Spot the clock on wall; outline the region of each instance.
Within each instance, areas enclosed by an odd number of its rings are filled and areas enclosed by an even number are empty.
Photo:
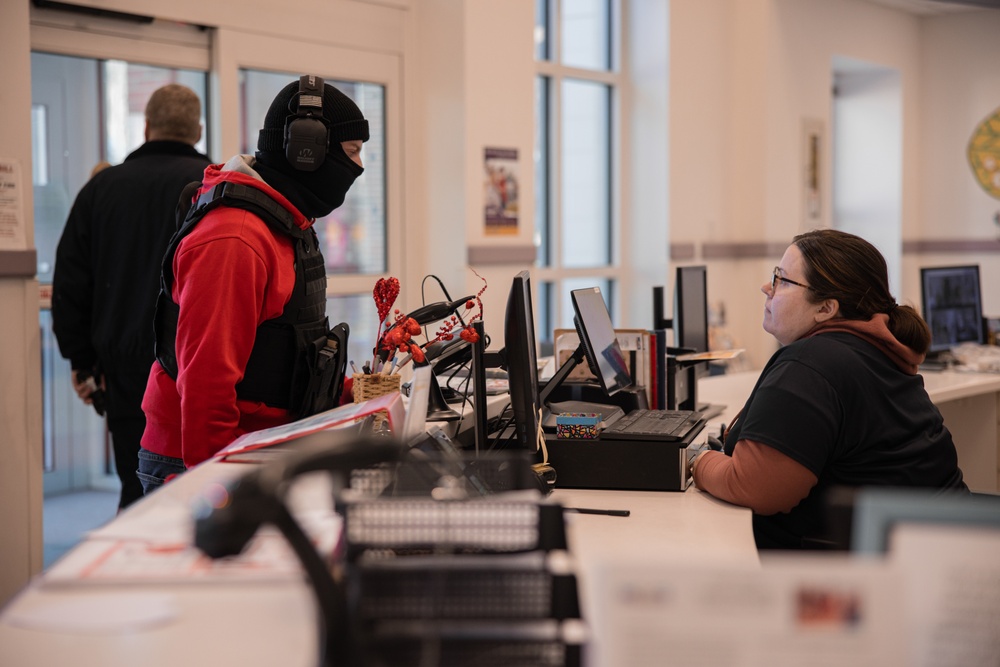
[[[975,129],[968,145],[968,157],[970,165],[978,182],[992,197],[1000,199],[1000,107],[988,117],[981,122]]]

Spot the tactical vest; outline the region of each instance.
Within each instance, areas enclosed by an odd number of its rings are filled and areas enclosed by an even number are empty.
[[[325,264],[314,229],[300,229],[289,212],[265,193],[255,188],[226,181],[205,192],[191,205],[198,183],[190,184],[185,190],[178,205],[178,220],[183,219],[170,241],[163,259],[154,323],[156,359],[170,377],[177,379],[176,338],[179,307],[172,299],[173,271],[172,262],[180,243],[207,213],[220,206],[247,210],[263,220],[272,230],[292,237],[295,242],[295,282],[292,295],[279,317],[262,323],[257,329],[254,345],[243,379],[236,387],[238,399],[264,402],[268,406],[287,409],[301,416],[312,413],[305,397],[309,384],[317,346],[325,347],[329,326],[325,315],[326,295],[326,279]],[[341,355],[346,355],[346,340]]]

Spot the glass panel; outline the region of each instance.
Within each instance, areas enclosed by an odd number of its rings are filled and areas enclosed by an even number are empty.
[[[609,265],[611,258],[611,174],[610,146],[611,142],[610,110],[611,90],[607,85],[584,81],[567,79],[562,82],[561,154],[562,182],[561,198],[562,216],[561,225],[562,263],[564,267],[591,267]]]
[[[32,160],[36,167],[33,171],[34,223],[38,279],[43,283],[51,283],[56,247],[73,200],[95,164],[102,159],[100,144],[98,64],[95,60],[35,53],[31,54],[32,90]]]
[[[610,0],[563,0],[561,7],[561,60],[563,65],[596,70],[609,70],[611,66],[611,17]]]
[[[538,266],[547,266],[551,265],[550,234],[549,184],[551,147],[549,127],[550,123],[549,89],[550,79],[546,77],[535,77],[535,141],[534,156],[535,178],[535,244],[538,249],[536,262]]]
[[[117,164],[144,142],[144,110],[149,97],[156,88],[167,83],[180,83],[193,89],[203,101],[203,127],[207,75],[203,72],[159,68],[116,61],[102,61],[32,52],[32,135],[35,235],[39,282],[51,284],[56,246],[75,196],[91,175],[93,169],[101,160]],[[207,131],[196,148],[204,153],[207,143]]]
[[[341,322],[349,323],[350,329],[348,343],[348,359],[354,362],[359,370],[366,361],[371,362],[373,355],[373,346],[377,336],[378,314],[372,295],[368,294],[348,295],[327,298],[327,314],[332,327]],[[350,377],[350,366],[347,372]]]
[[[328,80],[329,83],[354,100],[370,124],[370,140],[364,144],[362,155],[365,171],[348,192],[344,204],[328,216],[317,221],[315,226],[323,251],[328,274],[380,274],[386,272],[385,97],[385,86],[369,83]],[[288,83],[298,79],[298,74],[241,70],[241,152],[252,155],[256,150],[258,133],[272,99]]]
[[[550,25],[550,17],[549,8],[550,0],[536,0],[535,5],[535,30],[534,34],[535,46],[535,56],[536,60],[550,60],[551,47],[549,39]]]
[[[207,135],[205,117],[206,73],[197,71],[170,69],[130,63],[118,60],[109,60],[102,63],[102,80],[104,92],[104,115],[105,159],[112,164],[120,164],[133,150],[145,142],[145,107],[153,92],[164,85],[175,83],[190,87],[202,101],[201,123],[203,128],[202,138],[195,146],[198,151],[207,154]]]
[[[32,103],[31,115],[32,133],[32,146],[34,147],[32,165],[32,181],[34,186],[47,186],[49,181],[47,137],[44,130],[48,126],[47,107]]]

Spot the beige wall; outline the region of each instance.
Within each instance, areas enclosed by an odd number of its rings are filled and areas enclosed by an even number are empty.
[[[710,298],[725,305],[730,328],[758,368],[776,348],[774,340],[760,329],[763,298],[758,289],[794,234],[804,230],[801,212],[801,129],[803,118],[819,119],[830,133],[832,62],[837,55],[899,70],[902,83],[903,139],[902,242],[930,239],[979,240],[986,249],[972,254],[903,254],[901,301],[920,306],[918,266],[958,261],[982,264],[985,313],[1000,314],[1000,291],[989,287],[1000,283],[1000,246],[990,244],[999,231],[990,218],[1000,210],[1000,203],[978,188],[965,161],[965,148],[974,126],[1000,105],[1000,42],[988,36],[1000,34],[1000,12],[979,10],[941,16],[919,17],[860,0],[671,0],[670,139],[671,241],[693,244],[696,256],[684,261],[708,263]],[[705,259],[705,243],[766,243],[766,251],[744,245],[745,258]],[[828,135],[824,185],[823,223],[831,225],[829,139]]]

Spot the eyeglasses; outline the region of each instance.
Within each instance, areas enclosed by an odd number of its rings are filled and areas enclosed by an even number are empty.
[[[814,289],[809,286],[795,281],[782,276],[780,272],[780,267],[775,266],[773,270],[770,284],[772,293],[774,292],[778,281],[780,281],[805,288],[810,290]]]

